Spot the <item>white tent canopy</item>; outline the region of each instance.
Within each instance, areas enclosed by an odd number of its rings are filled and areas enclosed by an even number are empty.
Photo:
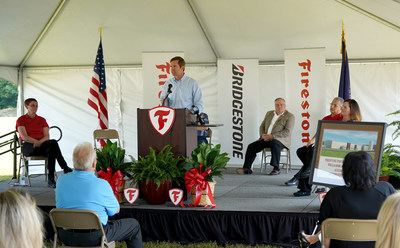
[[[64,134],[61,144],[64,153],[69,162],[74,144],[83,141],[92,141],[92,132],[97,126],[96,113],[86,104],[99,37],[98,27],[102,27],[104,55],[107,71],[107,89],[109,100],[110,128],[118,128],[128,153],[137,157],[136,130],[136,109],[143,107],[142,52],[161,51],[183,51],[188,65],[186,72],[200,83],[206,104],[205,109],[211,120],[218,120],[217,77],[216,60],[228,58],[256,58],[260,60],[259,79],[259,119],[253,121],[259,124],[266,111],[273,108],[273,98],[286,95],[284,60],[284,49],[324,47],[327,60],[325,90],[322,94],[329,100],[337,95],[340,70],[340,53],[342,20],[345,28],[350,68],[352,95],[360,104],[364,120],[392,122],[393,117],[386,117],[387,113],[400,109],[400,3],[393,0],[278,0],[173,0],[169,1],[151,0],[65,0],[61,1],[47,0],[0,0],[0,77],[23,86],[21,99],[29,97],[37,98],[40,106],[39,113],[47,119],[50,125],[60,126]],[[388,129],[386,140],[390,142],[392,129]],[[219,137],[216,129],[214,143],[225,137]],[[291,147],[294,158],[296,147]],[[326,113],[329,106],[324,106]]]
[[[120,0],[116,1],[98,0],[35,0],[0,0],[0,21],[2,25],[0,31],[0,65],[19,66],[27,55],[26,67],[92,65],[99,37],[98,28],[103,27],[103,45],[105,52],[105,60],[108,65],[140,65],[142,51],[183,51],[189,64],[215,63],[217,58],[257,58],[262,62],[283,61],[283,49],[313,47],[326,47],[326,60],[336,60],[340,58],[340,40],[342,20],[344,24],[350,59],[387,59],[400,58],[400,2],[392,0],[283,0],[279,1],[269,0],[172,0],[168,1],[152,0]],[[29,56],[28,52],[38,38],[40,41]]]

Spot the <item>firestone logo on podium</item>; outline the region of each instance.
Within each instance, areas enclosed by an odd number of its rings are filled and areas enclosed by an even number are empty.
[[[164,136],[171,128],[174,122],[175,118],[175,109],[169,107],[163,106],[159,106],[149,110],[149,118],[151,123],[153,127],[160,135]]]

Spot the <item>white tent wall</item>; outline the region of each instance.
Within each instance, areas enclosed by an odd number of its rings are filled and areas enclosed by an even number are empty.
[[[0,66],[0,78],[4,79],[16,85],[18,85],[18,69],[14,67],[4,67]]]
[[[92,131],[98,127],[97,113],[86,104],[93,69],[50,69],[26,69],[24,73],[24,98],[35,97],[39,102],[39,109],[38,114],[46,118],[50,126],[55,125],[60,127],[63,131],[63,137],[59,144],[67,161],[71,166],[72,150],[77,143],[85,141],[93,142]],[[363,120],[375,122],[391,122],[396,118],[385,115],[400,109],[400,63],[370,63],[368,64],[350,64],[352,98],[357,100],[361,108]],[[110,122],[109,127],[117,129],[122,137],[123,145],[129,154],[137,158],[137,108],[142,108],[143,96],[142,68],[112,68],[106,70],[109,118]],[[285,71],[283,65],[261,65],[259,69],[259,118],[251,121],[260,123],[266,111],[274,108],[274,99],[279,96],[285,97]],[[209,116],[211,123],[218,123],[217,88],[217,66],[187,66],[186,73],[197,80],[202,90],[205,103],[205,111]],[[327,64],[326,69],[326,92],[321,92],[329,101],[337,95],[340,72],[340,64]],[[214,129],[213,136],[213,143],[217,143],[221,140],[230,137],[219,137],[218,127]],[[299,166],[300,162],[296,157],[296,147],[291,147],[293,163]],[[395,129],[387,128],[386,143],[392,142],[391,134]],[[326,114],[329,112],[329,106],[324,106]],[[257,159],[255,163],[260,163]]]
[[[126,149],[128,154],[133,155],[137,160],[137,108],[143,108],[143,84],[142,69],[123,69],[121,77],[122,93],[121,111],[122,113],[122,127],[117,129],[121,137],[121,141]],[[116,128],[111,126],[110,126],[110,128]],[[110,83],[108,80],[107,85]]]

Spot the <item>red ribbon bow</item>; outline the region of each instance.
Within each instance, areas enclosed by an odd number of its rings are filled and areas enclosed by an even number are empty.
[[[106,172],[105,172],[102,170],[98,171],[98,173],[97,173],[100,178],[106,180],[110,185],[112,189],[114,194],[118,201],[120,200],[119,197],[119,191],[118,187],[122,186],[123,184],[123,179],[124,175],[122,174],[120,170],[118,170],[113,174],[112,168],[108,167]]]
[[[203,190],[206,190],[208,196],[212,204],[211,207],[210,207],[206,205],[205,208],[213,208],[215,207],[215,203],[213,197],[209,184],[206,180],[205,182],[205,177],[211,173],[211,169],[208,169],[208,170],[201,173],[203,165],[201,163],[199,169],[195,168],[192,169],[186,172],[185,177],[185,183],[187,191],[188,191],[189,193],[196,184],[196,197],[195,204],[193,205],[187,205],[190,207],[197,207],[200,202]],[[183,203],[181,201],[181,206],[185,207],[184,206]]]

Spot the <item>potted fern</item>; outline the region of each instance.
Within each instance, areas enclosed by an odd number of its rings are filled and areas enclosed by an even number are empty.
[[[382,158],[380,172],[380,181],[389,181],[389,177],[391,176],[395,177],[400,178],[400,152],[395,149],[395,147],[399,147],[391,144],[386,144],[384,147],[384,153],[382,154]]]
[[[193,205],[212,205],[215,185],[214,177],[224,178],[222,172],[226,170],[226,166],[229,160],[228,154],[220,152],[221,144],[214,145],[202,143],[191,153],[191,158],[186,158],[185,163],[185,168],[187,171],[185,177],[185,182],[188,192],[191,192]],[[201,189],[201,199],[199,195]],[[210,196],[209,193],[212,194],[212,200]],[[199,181],[203,180],[200,185]]]
[[[182,157],[176,157],[172,151],[173,147],[171,145],[167,145],[158,152],[151,147],[150,148],[150,153],[144,157],[140,156],[138,160],[134,162],[132,167],[128,169],[132,175],[133,183],[140,185],[143,196],[149,204],[164,204],[168,198],[168,192],[174,182],[179,185],[184,175],[185,171],[183,167],[184,166]]]

